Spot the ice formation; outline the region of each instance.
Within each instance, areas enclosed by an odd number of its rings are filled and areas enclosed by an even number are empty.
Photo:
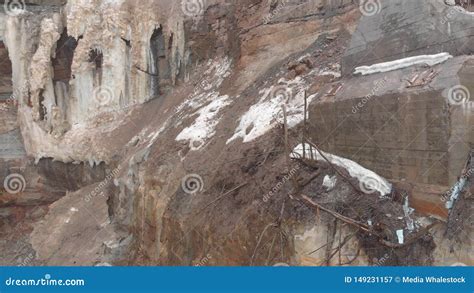
[[[377,73],[381,73],[401,69],[415,65],[419,65],[424,64],[429,66],[433,66],[444,62],[454,57],[448,53],[439,53],[441,54],[429,55],[422,55],[395,60],[393,61],[380,63],[369,66],[360,66],[355,69],[354,74],[358,74],[367,75]]]
[[[275,85],[260,91],[261,97],[259,101],[254,105],[241,117],[240,122],[233,136],[227,142],[227,144],[241,137],[245,143],[252,141],[263,135],[276,126],[283,122],[282,105],[285,105],[288,117],[288,125],[291,129],[303,121],[304,117],[304,90],[308,87],[303,79],[299,77],[289,81],[282,79]],[[308,96],[308,103],[310,103],[317,95]]]
[[[361,185],[366,183],[369,180],[373,182],[377,182],[377,184],[371,184],[370,187],[376,190],[383,196],[390,194],[392,190],[392,185],[384,178],[380,176],[374,172],[363,167],[355,162],[345,158],[339,157],[335,155],[322,152],[324,157],[315,149],[308,144],[306,144],[303,148],[303,144],[299,144],[293,151],[292,157],[294,158],[303,156],[303,149],[305,149],[307,158],[314,158],[319,161],[323,161],[325,156],[332,164],[346,169],[351,176],[358,179]]]

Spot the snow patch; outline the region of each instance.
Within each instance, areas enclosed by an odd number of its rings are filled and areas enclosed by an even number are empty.
[[[200,148],[204,145],[204,140],[213,136],[215,127],[219,121],[212,121],[217,115],[220,109],[228,105],[228,96],[220,96],[217,90],[225,79],[230,75],[230,71],[232,60],[228,58],[218,58],[220,59],[209,60],[207,64],[207,69],[204,71],[202,80],[199,83],[191,96],[174,109],[174,114],[166,120],[158,130],[151,133],[147,137],[149,141],[147,148],[150,148],[165,130],[173,126],[173,123],[176,122],[174,126],[179,126],[183,120],[191,115],[199,114],[193,125],[183,130],[176,138],[176,141],[189,140],[191,149],[196,150]],[[200,143],[199,147],[195,147],[195,143]],[[206,103],[210,103],[207,106],[203,107]],[[192,113],[187,113],[189,109]]]
[[[162,126],[162,127],[155,132],[153,132],[148,135],[149,143],[147,146],[147,148],[149,148],[155,143],[159,136],[165,129],[168,124],[168,119]]]
[[[433,66],[444,62],[454,57],[447,52],[433,55],[422,55],[400,59],[398,60],[388,62],[380,63],[369,66],[362,66],[356,68],[354,74],[358,74],[367,75],[375,73],[387,72],[400,69],[406,68],[415,65],[419,65],[424,64],[429,66]]]
[[[462,177],[455,185],[451,190],[451,195],[449,199],[446,203],[446,207],[449,211],[450,210],[453,208],[454,204],[459,197],[467,182],[467,178],[466,177]]]
[[[329,70],[323,70],[321,71],[320,71],[318,75],[321,76],[333,76],[335,78],[340,78],[342,76],[341,73],[341,72]]]
[[[404,230],[397,230],[396,232],[398,239],[399,244],[404,244]]]
[[[415,227],[415,223],[411,216],[414,212],[415,210],[409,206],[409,200],[408,195],[405,199],[403,207],[403,209],[408,230],[411,232],[414,231]]]
[[[212,98],[212,102],[206,106],[201,108],[200,110],[195,113],[199,115],[196,119],[194,123],[190,126],[184,129],[176,138],[177,141],[189,141],[191,150],[197,150],[201,148],[205,145],[205,142],[215,134],[215,128],[219,122],[219,118],[218,116],[222,108],[230,104],[229,96],[219,96],[218,97],[216,93]]]
[[[275,85],[260,91],[261,97],[258,102],[251,107],[240,119],[239,125],[231,138],[227,141],[227,145],[238,138],[243,138],[244,143],[250,142],[263,135],[278,125],[283,122],[282,105],[286,106],[288,125],[291,129],[296,126],[304,120],[304,92],[308,87],[304,80],[300,76],[295,79],[290,81],[282,79]],[[317,96],[313,95],[308,97],[308,104]]]
[[[371,186],[383,196],[390,194],[392,190],[392,185],[384,178],[380,176],[374,172],[365,168],[353,161],[327,153],[323,152],[321,153],[333,164],[347,170],[351,177],[357,178],[362,185],[369,178],[378,182],[378,184]],[[308,158],[312,157],[319,161],[325,161],[324,157],[316,150],[308,144],[303,148],[303,144],[299,144],[293,151],[291,158],[299,158],[303,156],[303,149],[306,149],[306,157]],[[311,151],[313,152],[311,155]]]
[[[333,76],[334,78],[338,78],[342,77],[341,69],[341,65],[339,64],[332,64],[331,66],[320,70],[319,71],[317,74],[319,76]]]
[[[231,69],[232,60],[228,58],[221,59],[211,60],[207,63],[208,69],[203,73],[203,78],[196,87],[191,97],[176,108],[176,113],[179,113],[187,107],[189,107],[193,109],[197,109],[201,107],[214,97],[218,89],[226,78],[231,74],[230,67]]]
[[[66,224],[69,224],[71,221],[71,219],[73,215],[74,214],[80,211],[77,208],[73,207],[71,208],[70,208],[68,213],[67,214],[67,215],[64,220],[65,225]]]
[[[187,117],[198,114],[199,116],[192,125],[184,129],[176,138],[177,141],[190,141],[190,146],[191,150],[197,150],[201,148],[205,145],[205,141],[210,138],[215,134],[215,128],[219,122],[218,115],[221,109],[230,104],[231,101],[227,95],[221,96],[217,90],[226,78],[230,75],[230,71],[232,60],[227,57],[222,59],[210,60],[207,65],[208,69],[203,73],[204,78],[200,81],[191,97],[176,108],[176,112],[182,122]],[[195,110],[191,113],[185,113],[186,109]]]
[[[311,57],[311,54],[307,53],[308,54],[305,54],[297,59],[298,62],[301,62],[305,59]]]
[[[337,176],[329,177],[331,176],[327,175],[324,178],[323,183],[323,187],[324,187],[328,190],[326,191],[330,191],[335,188],[337,181]]]

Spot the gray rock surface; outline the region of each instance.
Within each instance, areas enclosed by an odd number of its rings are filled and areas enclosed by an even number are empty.
[[[443,0],[392,0],[388,1],[375,1],[380,4],[377,14],[361,17],[357,29],[353,35],[350,45],[344,57],[342,66],[344,74],[350,74],[355,67],[390,61],[412,56],[448,52],[454,56],[467,55],[474,53],[474,14],[469,14],[460,8],[446,5]]]

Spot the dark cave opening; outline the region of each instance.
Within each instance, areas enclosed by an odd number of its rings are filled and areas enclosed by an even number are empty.
[[[8,53],[8,51],[4,43],[0,40],[0,103],[4,103],[9,100],[12,93],[12,65]]]
[[[95,48],[97,49],[92,49],[89,53],[89,62],[93,64],[94,66],[93,72],[94,80],[94,88],[95,88],[99,87],[102,83],[102,76],[103,58],[103,54],[100,49]]]
[[[72,77],[72,66],[75,50],[79,42],[75,38],[68,35],[67,28],[65,28],[59,40],[58,40],[55,54],[55,58],[52,59],[53,73],[53,81],[55,93],[55,104],[60,108],[64,119],[68,109],[68,101],[70,94],[70,89],[69,82]]]
[[[162,28],[161,27],[154,30],[150,40],[150,59],[148,71],[150,75],[151,93],[154,98],[161,96],[163,93],[163,88],[166,84],[170,77],[170,72],[169,63],[167,58],[168,52]]]
[[[39,94],[39,118],[42,122],[43,121],[46,119],[47,114],[47,110],[45,106],[44,105],[44,94],[43,96],[44,90],[41,90]]]
[[[56,54],[52,61],[54,73],[53,76],[53,81],[57,82],[58,81],[68,82],[71,78],[71,68],[74,56],[74,52],[77,46],[78,42],[72,37],[68,36],[67,29],[65,29],[57,43]]]

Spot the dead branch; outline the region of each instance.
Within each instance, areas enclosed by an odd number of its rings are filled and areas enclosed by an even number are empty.
[[[335,172],[336,172],[344,179],[357,191],[364,194],[366,193],[362,191],[361,188],[353,184],[351,180],[336,168],[329,160],[319,148],[319,147],[315,145],[315,144],[308,140],[307,139],[307,143],[310,144],[311,147],[314,147],[323,158],[330,166]]]
[[[359,246],[355,256],[354,257],[354,258],[342,264],[341,266],[351,265],[355,260],[359,257],[361,249]]]
[[[306,255],[310,255],[315,253],[324,248],[329,244],[327,242],[326,244],[313,251],[312,251]]]
[[[357,234],[355,233],[350,235],[349,235],[344,238],[344,239],[329,257],[326,262],[327,264],[328,266],[329,264],[331,259],[338,253],[340,253],[341,249]]]
[[[328,209],[317,203],[312,200],[312,199],[305,195],[301,195],[302,200],[311,207],[317,210],[322,210],[328,213],[334,217],[362,231],[370,235],[374,235],[379,238],[379,242],[384,245],[391,248],[401,248],[411,244],[415,242],[424,235],[435,226],[441,222],[436,222],[421,230],[416,233],[406,241],[402,244],[392,242],[385,240],[383,236],[370,229],[367,225],[352,219],[344,216],[338,213]]]
[[[280,215],[277,221],[278,228],[279,227],[281,227],[281,222],[282,224],[285,208],[285,198],[282,204],[281,210],[280,211]]]
[[[213,201],[211,202],[203,208],[196,214],[198,214],[210,207],[212,205],[216,203],[225,197],[229,195],[247,185],[248,185],[248,182],[246,182],[234,188],[223,194]]]
[[[270,261],[271,256],[275,242],[276,242],[276,237],[277,239],[278,234],[275,234],[272,241],[270,248],[268,252],[266,263],[267,267]]]
[[[318,171],[307,180],[306,181],[306,182],[300,184],[300,187],[303,188],[310,184],[310,183],[321,175],[321,171]]]
[[[339,262],[339,265],[343,264],[342,263],[341,249],[342,247],[341,240],[342,242],[342,227],[340,227],[339,230],[339,248],[340,246],[338,258]],[[338,223],[340,226],[339,222]]]
[[[283,233],[280,229],[280,257],[282,260],[284,256],[283,247],[284,249],[283,243],[284,245],[283,240]]]
[[[327,228],[328,233],[327,234],[327,241],[328,245],[326,248],[326,252],[325,257],[326,255],[326,261],[325,259],[326,266],[329,266],[331,260],[333,256],[331,253],[333,245],[335,240],[335,236],[337,232],[337,223],[338,219],[336,218],[335,217],[333,221],[328,221]]]
[[[250,266],[252,266],[254,262],[255,257],[262,240],[263,240],[263,237],[268,229],[272,227],[278,227],[276,223],[270,223],[264,228],[260,235],[256,246],[253,253],[251,260]]]
[[[432,228],[441,223],[437,221],[438,222],[433,223],[430,225],[422,229],[409,238],[409,239],[402,244],[390,242],[380,238],[380,242],[384,245],[391,248],[401,248],[411,244],[417,241],[422,237],[428,233]]]
[[[304,91],[304,116],[303,133],[303,159],[306,159],[306,148],[305,143],[306,139],[307,123],[307,93],[308,92]]]
[[[282,105],[282,109],[284,118],[284,140],[285,146],[286,162],[288,170],[289,173],[291,169],[290,162],[290,157],[289,142],[288,133],[287,114],[285,105]]]
[[[328,213],[334,217],[341,220],[342,221],[357,228],[369,233],[373,233],[369,228],[368,226],[350,218],[344,216],[338,213],[328,209],[319,204],[315,202],[309,197],[305,195],[301,195],[302,200],[311,206],[311,207],[319,209],[324,211]]]
[[[284,135],[285,151],[285,155],[288,173],[292,172],[291,171],[291,159],[290,161],[291,153],[289,143],[289,131],[286,107],[285,105],[282,105],[282,109],[284,117],[284,130],[285,134]],[[292,176],[291,180],[293,184],[294,189],[298,189],[299,186],[295,176]]]

